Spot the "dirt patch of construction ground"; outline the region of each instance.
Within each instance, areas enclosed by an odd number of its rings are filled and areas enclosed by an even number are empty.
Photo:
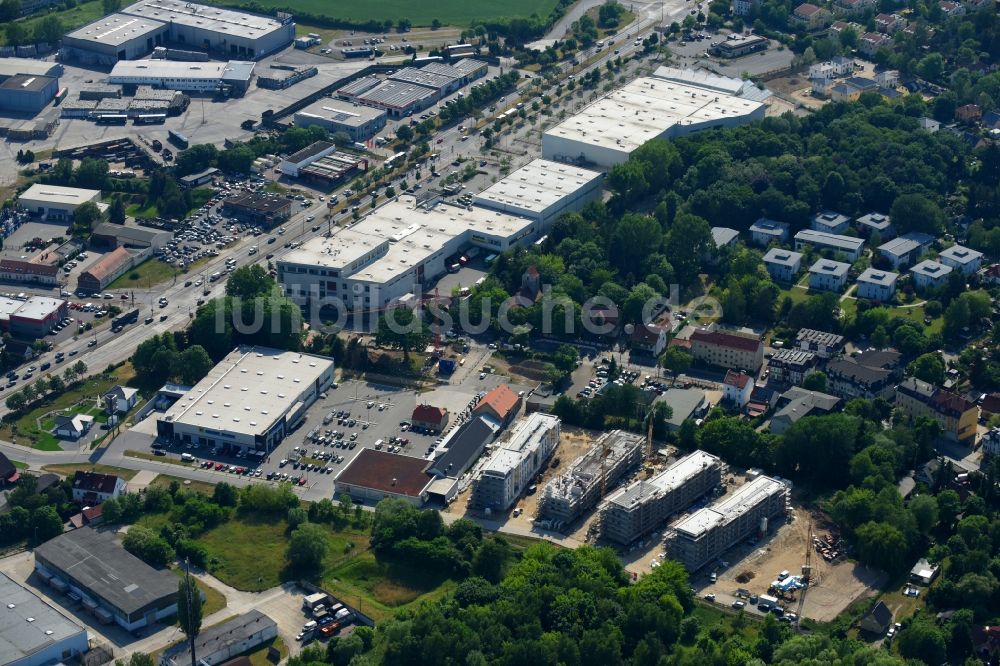
[[[799,575],[806,560],[806,550],[811,551],[812,578],[801,600],[801,590],[783,600],[786,610],[794,610],[804,617],[823,622],[831,621],[856,599],[872,594],[885,580],[884,574],[848,560],[827,562],[813,550],[812,535],[822,536],[823,530],[817,527],[821,518],[793,504],[792,515],[768,537],[753,544],[744,543],[726,552],[721,559],[727,566],[707,567],[691,580],[701,596],[710,593],[716,594],[716,603],[728,605],[735,601],[737,589],[742,588],[758,595],[768,593],[768,588],[782,570]],[[709,577],[714,571],[718,577],[717,582],[712,584]]]

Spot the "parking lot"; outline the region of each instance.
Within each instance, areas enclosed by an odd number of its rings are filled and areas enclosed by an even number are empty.
[[[177,461],[192,459],[190,464],[221,480],[230,475],[253,476],[262,480],[289,481],[325,496],[331,496],[337,472],[347,466],[363,448],[375,448],[403,455],[430,459],[432,449],[450,428],[457,427],[468,414],[468,409],[475,397],[507,381],[504,376],[470,372],[460,384],[443,386],[419,394],[410,389],[358,380],[349,380],[328,391],[309,409],[303,422],[268,455],[262,458],[221,450],[215,451],[191,447],[154,445],[156,414],[151,415],[113,445],[125,449],[158,451],[157,455]],[[444,433],[414,431],[407,425],[418,402],[448,408],[451,418]],[[511,385],[513,391],[528,391],[532,387]]]

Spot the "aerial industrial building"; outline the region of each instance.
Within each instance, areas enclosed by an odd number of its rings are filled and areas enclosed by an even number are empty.
[[[419,209],[414,197],[402,196],[373,211],[358,223],[329,238],[317,237],[277,259],[278,280],[287,295],[301,305],[334,303],[351,310],[380,309],[418,290],[447,270],[446,259],[470,245],[497,253],[537,239],[539,224],[532,220],[478,207],[465,208],[443,204]]]
[[[750,82],[693,71],[661,67],[650,77],[641,77],[591,104],[544,133],[542,145],[544,158],[561,161],[576,162],[607,168],[626,161],[633,151],[652,139],[668,139],[715,127],[733,127],[764,118],[765,109],[763,101],[769,95]]]
[[[666,538],[667,552],[671,558],[680,561],[689,571],[694,572],[718,557],[730,547],[755,534],[762,534],[766,532],[770,520],[785,513],[788,508],[788,488],[784,483],[766,476],[760,476],[741,487],[730,495],[725,496],[709,507],[702,508],[673,525]]]
[[[123,60],[116,63],[107,79],[108,83],[122,85],[147,85],[174,90],[201,93],[217,93],[232,96],[242,96],[248,90],[256,62],[248,61],[211,62],[193,62],[151,59],[149,60]]]
[[[620,544],[626,545],[641,537],[664,522],[670,515],[685,509],[698,499],[719,487],[727,468],[720,458],[699,450],[678,460],[665,470],[647,480],[640,480],[611,495],[602,505],[600,526],[604,537]]]
[[[476,507],[492,512],[503,512],[510,508],[517,499],[532,483],[535,476],[545,465],[559,441],[560,433],[560,421],[556,416],[535,412],[516,424],[509,437],[499,442],[490,458],[482,467],[476,480],[471,502]]]
[[[67,663],[87,652],[89,648],[86,630],[65,616],[31,591],[15,582],[5,574],[0,573],[0,639],[0,662],[6,666],[42,666],[48,664]]]
[[[87,202],[99,202],[101,191],[53,185],[46,185],[35,183],[18,197],[18,202],[21,207],[31,214],[36,215],[46,220],[66,220],[71,219],[77,207]]]
[[[60,299],[42,296],[32,296],[25,301],[18,300],[0,296],[0,328],[15,337],[23,339],[29,339],[42,337],[48,333],[67,315],[68,309],[66,301]]]
[[[228,354],[209,374],[188,391],[157,420],[157,434],[166,440],[210,446],[227,446],[257,455],[263,455],[271,451],[302,418],[320,394],[329,387],[333,379],[334,364],[331,359],[305,354],[262,347],[241,347]]]
[[[579,210],[589,203],[600,198],[603,175],[597,172],[543,159],[535,159],[497,182],[485,190],[474,196],[473,200],[476,205],[535,220],[545,229],[561,215]]]
[[[619,430],[615,430],[602,435],[589,451],[575,461],[565,472],[549,481],[540,498],[538,511],[540,517],[569,524],[598,503],[601,497],[602,458],[606,458],[603,464],[606,487],[612,487],[631,469],[641,462],[644,439],[638,435]]]
[[[354,142],[362,142],[372,137],[386,126],[386,112],[377,109],[324,98],[295,113],[294,118],[295,125],[299,127],[320,126],[326,129],[332,135],[338,132],[346,132]]]
[[[54,99],[58,91],[59,83],[57,77],[17,74],[0,82],[0,110],[22,113],[35,114],[40,111]]]
[[[336,95],[340,98],[383,110],[391,117],[400,118],[418,112],[487,73],[487,64],[471,59],[463,59],[454,64],[430,63],[420,68],[406,67],[391,74],[384,80],[374,76],[363,77],[349,83],[337,90]]]
[[[178,578],[166,570],[156,570],[124,549],[118,542],[113,532],[98,532],[88,526],[59,535],[35,548],[35,570],[55,590],[66,593],[70,599],[80,603],[102,623],[114,622],[128,631],[134,631],[176,614]]]
[[[290,16],[276,18],[213,6],[199,5],[179,0],[142,0],[68,34],[63,39],[63,57],[95,64],[111,65],[118,61],[142,58],[159,46],[174,45],[180,48],[203,52],[218,58],[260,59],[289,45],[294,39],[295,25]]]

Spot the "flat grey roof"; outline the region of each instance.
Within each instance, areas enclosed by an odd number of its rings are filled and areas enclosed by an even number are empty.
[[[382,82],[377,76],[364,76],[348,83],[338,89],[336,93],[350,96],[355,95],[359,95],[378,86]]]
[[[804,229],[795,234],[796,241],[854,251],[858,251],[863,247],[864,243],[862,239],[820,231],[809,229]]]
[[[22,317],[30,319],[43,319],[67,304],[65,300],[44,296],[32,296],[14,313],[16,317]]]
[[[164,598],[176,594],[178,586],[177,578],[168,571],[155,569],[131,554],[118,544],[113,532],[99,532],[89,527],[84,527],[60,535],[38,546],[35,551],[36,558],[42,558],[44,562],[70,577],[81,585],[126,614],[131,614]]]
[[[722,462],[720,458],[701,450],[697,450],[676,461],[666,469],[649,479],[640,481],[624,488],[607,499],[608,502],[626,509],[638,502],[642,501],[655,493],[666,492],[671,492],[681,487],[699,474],[703,469],[715,465],[721,466]]]
[[[306,116],[337,123],[341,125],[355,127],[361,126],[384,115],[385,111],[348,102],[324,98],[297,112],[295,116]]]
[[[276,626],[275,620],[255,609],[227,621],[204,630],[195,639],[197,657],[212,655],[221,651],[233,645],[237,645],[246,639],[260,632],[267,626]],[[185,640],[166,651],[165,655],[179,665],[185,666],[191,663],[189,642]]]
[[[777,237],[782,237],[788,232],[789,224],[782,222],[765,218],[760,218],[748,228],[751,233],[760,233],[766,235]]]
[[[763,262],[789,267],[793,267],[801,261],[803,254],[795,251],[787,250],[780,248],[771,248],[763,257]]]
[[[727,245],[736,240],[740,233],[735,229],[724,227],[711,227],[711,233],[714,241],[717,247],[722,247]]]
[[[0,84],[0,89],[11,91],[29,91],[36,92],[44,89],[54,81],[58,81],[55,77],[45,76],[17,74],[8,78]]]
[[[813,217],[813,221],[821,226],[832,227],[841,225],[850,221],[850,218],[842,214],[832,211],[825,210],[818,213]]]
[[[239,37],[256,39],[282,28],[282,22],[266,16],[214,6],[201,5],[179,0],[141,0],[136,3],[123,9],[121,13],[153,20],[167,22],[188,27],[225,33]]]
[[[386,80],[392,80],[415,84],[439,90],[453,83],[458,76],[429,70],[425,68],[419,69],[411,67],[406,67],[388,76]]]
[[[934,237],[924,233],[918,232],[910,232],[886,242],[879,246],[878,250],[883,253],[895,256],[901,256],[918,249],[922,246],[927,246],[934,241]]]
[[[27,658],[51,645],[76,634],[84,633],[84,629],[60,613],[54,608],[28,589],[15,582],[5,574],[0,573],[0,636],[0,664],[11,664]]]
[[[121,60],[116,63],[109,75],[109,81],[122,77],[159,78],[177,78],[201,80],[232,80],[249,81],[256,63],[247,61],[207,62],[172,61],[156,59],[144,60]]]
[[[913,273],[923,275],[930,278],[939,278],[953,272],[951,267],[932,260],[924,260],[911,268],[910,271]]]
[[[600,181],[603,176],[598,172],[544,159],[535,159],[492,185],[475,196],[476,203],[493,203],[513,206],[536,213],[542,213],[551,206],[589,186],[595,181]]]
[[[862,282],[885,286],[892,286],[898,278],[899,274],[894,272],[877,270],[872,268],[868,268],[857,278],[857,282]]]
[[[25,58],[9,58],[5,57],[0,59],[0,78],[12,76],[16,74],[20,74],[40,76],[58,76],[64,68],[58,63]]]
[[[394,80],[389,80],[381,83],[375,87],[359,95],[359,99],[372,103],[381,104],[398,108],[404,108],[416,102],[432,97],[437,94],[437,90],[426,86]]]
[[[967,264],[983,257],[983,253],[960,245],[955,245],[940,251],[939,257],[947,259],[958,264]]]
[[[762,475],[742,486],[733,493],[725,496],[709,507],[702,508],[675,526],[677,532],[696,538],[714,527],[727,524],[756,507],[772,495],[785,489],[784,485],[775,479]]]
[[[695,388],[676,388],[672,387],[656,399],[666,402],[673,410],[672,416],[668,419],[668,423],[676,427],[680,426],[682,422],[690,417],[705,401],[705,392]]]
[[[850,264],[826,259],[820,259],[813,264],[809,269],[810,273],[816,274],[831,275],[837,277],[842,277],[846,276],[850,268]]]
[[[160,21],[151,20],[138,16],[132,16],[122,13],[114,13],[69,33],[67,38],[113,46],[119,46],[135,39],[140,39],[149,34],[167,28],[166,24]]]
[[[466,58],[454,63],[451,66],[461,74],[466,75],[470,74],[482,68],[487,67],[487,63],[474,59]]]
[[[856,220],[858,224],[864,226],[880,231],[884,230],[891,225],[891,220],[889,216],[881,213],[870,213],[860,217]]]

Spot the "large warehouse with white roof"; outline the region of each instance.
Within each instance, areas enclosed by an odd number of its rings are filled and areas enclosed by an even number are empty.
[[[563,214],[579,210],[592,201],[600,198],[603,175],[597,172],[543,159],[535,159],[478,194],[473,199],[476,205],[535,220],[546,230],[551,222]]]
[[[446,271],[446,259],[471,244],[496,253],[536,238],[540,225],[537,221],[479,207],[465,208],[442,204],[429,208],[418,208],[414,197],[404,196],[377,209],[353,226],[339,231],[329,238],[317,237],[277,259],[278,280],[289,297],[303,305],[316,304],[323,300],[353,310],[379,309],[408,295]]]
[[[732,127],[764,118],[766,93],[750,83],[694,71],[660,67],[652,77],[639,78],[591,104],[544,133],[542,145],[544,159],[592,164],[604,169],[625,162],[633,151],[650,140],[658,138],[668,139],[715,127]]]
[[[37,215],[44,219],[53,220],[65,220],[71,218],[77,207],[87,202],[98,202],[102,193],[98,190],[94,190],[53,185],[46,185],[35,183],[21,194],[18,198],[18,204],[31,214]],[[99,207],[107,207],[101,203]]]
[[[123,60],[116,63],[107,79],[108,83],[123,85],[150,85],[164,89],[208,93],[222,92],[235,96],[241,96],[246,93],[249,87],[255,65],[252,61],[206,62],[191,62],[154,59],[146,60]]]
[[[97,64],[113,64],[117,61],[142,58],[158,46],[167,44],[208,53],[216,57],[255,60],[284,48],[294,40],[295,26],[290,17],[282,19],[214,6],[199,5],[179,0],[142,0],[73,32],[63,37],[63,54],[67,57]]]
[[[264,455],[271,451],[297,423],[317,398],[333,382],[334,364],[331,359],[312,355],[261,347],[239,347],[229,354],[157,420],[157,434],[163,439],[209,447],[226,445],[259,455]]]

